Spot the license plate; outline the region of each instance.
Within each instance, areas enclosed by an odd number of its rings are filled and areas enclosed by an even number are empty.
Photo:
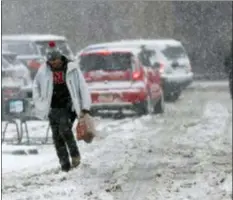
[[[99,95],[98,100],[100,102],[106,103],[113,102],[113,95],[109,94],[101,94],[103,95]]]
[[[24,110],[24,105],[22,100],[13,100],[9,102],[9,112],[12,113],[22,113]]]

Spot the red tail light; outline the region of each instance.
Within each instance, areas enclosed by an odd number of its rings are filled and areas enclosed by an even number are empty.
[[[112,52],[105,50],[101,50],[103,51],[93,52],[85,52],[81,53],[81,56],[93,55],[91,54],[96,55],[108,56],[112,54]]]
[[[144,76],[142,69],[141,71],[136,71],[132,73],[132,78],[134,81],[143,80]]]
[[[159,63],[159,71],[160,73],[164,73],[164,71],[165,67],[163,63]]]
[[[86,81],[87,82],[91,82],[92,80],[92,78],[88,72],[86,72],[85,74],[84,72],[84,77]]]

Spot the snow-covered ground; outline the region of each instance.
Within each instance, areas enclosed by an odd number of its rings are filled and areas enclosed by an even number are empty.
[[[211,81],[206,80],[208,81],[203,80],[205,81],[194,81],[189,87],[188,85],[188,89],[199,90],[212,90],[212,89],[216,91],[217,90],[229,90],[228,88],[229,82],[227,80]]]
[[[2,153],[2,199],[7,200],[83,200],[183,200],[225,200],[232,199],[232,102],[227,91],[205,91],[191,90],[183,93],[179,101],[166,104],[166,112],[162,115],[155,116],[133,117],[118,120],[104,119],[96,119],[98,134],[92,144],[86,144],[82,142],[78,143],[82,157],[82,162],[79,168],[73,170],[68,173],[63,173],[56,170],[58,162],[52,145],[37,145],[38,155],[11,155]],[[30,132],[34,136],[44,135],[47,127],[47,122],[30,122],[29,126]],[[14,130],[11,126],[7,135],[15,135]]]

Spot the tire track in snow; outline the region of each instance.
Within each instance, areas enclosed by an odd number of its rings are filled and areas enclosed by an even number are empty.
[[[123,196],[122,200],[140,200],[146,195],[142,195],[145,194],[147,194],[150,188],[148,188],[148,185],[143,182],[145,175],[145,173],[139,173],[135,176],[137,176],[137,180],[133,186],[133,187],[129,190],[133,192],[128,193],[130,194],[126,193]],[[164,140],[167,139],[168,139],[169,135],[165,135],[168,133],[179,128],[180,124],[178,125],[177,126],[177,122],[174,121],[172,125],[171,123],[170,126],[166,126],[161,129],[159,129],[157,134],[156,135],[156,142],[150,134],[147,135],[149,143],[149,146],[151,146],[149,150],[153,152],[154,147],[156,147],[156,145],[160,146],[159,143]],[[145,157],[142,168],[140,168],[140,170],[144,170],[144,172],[150,170],[150,166],[153,159],[155,159],[152,155],[150,156],[146,155],[145,152],[141,152],[141,155],[138,155],[139,159],[141,157]],[[153,145],[151,144],[152,142],[153,144]]]
[[[229,115],[226,108],[218,102],[207,102],[200,124],[188,128],[185,134],[181,134],[178,138],[175,137],[173,141],[170,145],[172,147],[165,148],[165,155],[167,154],[161,162],[167,163],[167,167],[161,170],[163,175],[160,179],[161,183],[158,188],[158,183],[151,183],[151,186],[142,182],[137,182],[131,195],[128,200],[150,199],[152,200],[157,198],[161,200],[178,198],[183,199],[193,199],[197,200],[202,199],[207,199],[207,196],[214,200],[214,196],[210,197],[211,193],[209,195],[204,193],[204,190],[197,193],[190,190],[188,184],[192,185],[192,183],[195,179],[192,181],[192,175],[185,172],[186,168],[182,169],[182,165],[188,164],[186,159],[187,151],[182,152],[179,147],[181,145],[185,145],[193,150],[191,152],[196,151],[193,149],[200,149],[199,160],[198,162],[192,159],[192,155],[190,158],[188,170],[198,170],[198,168],[209,167],[209,163],[211,163],[211,158],[220,159],[217,157],[212,155],[218,152],[221,147],[219,147],[220,143],[226,129],[227,122],[229,119]],[[198,191],[203,187],[205,187],[208,192],[213,188],[219,186],[214,186],[214,181],[209,177],[209,181],[213,181],[212,186],[201,186],[200,183],[204,183],[206,179],[201,175],[196,178],[196,187]],[[184,178],[178,181],[170,182],[169,177],[179,176],[177,175],[182,172]],[[218,194],[211,194],[216,196],[215,199],[223,199],[223,195],[227,195],[220,189]],[[184,156],[183,162],[180,160],[176,160],[177,154],[175,153],[183,154]],[[216,181],[221,179],[220,177],[225,175],[220,173],[220,174],[213,175]],[[231,166],[231,162],[227,161],[225,165]],[[213,153],[210,155],[203,153],[206,151],[206,153],[211,152]],[[156,189],[152,189],[152,185],[156,185]],[[226,196],[225,199],[231,198]],[[190,182],[189,182],[188,178],[191,178]],[[230,196],[229,191],[226,191]],[[147,164],[146,170],[149,165]],[[142,193],[144,190],[144,196]],[[161,181],[164,179],[165,182]],[[220,161],[221,163],[225,161]]]
[[[154,200],[156,199],[163,200],[167,199],[167,195],[164,190],[160,190],[160,188],[156,188],[155,183],[150,184],[150,180],[142,182],[143,178],[147,176],[146,171],[151,171],[151,167],[150,165],[154,166],[154,171],[162,171],[158,173],[159,175],[158,179],[164,179],[159,177],[165,174],[165,178],[167,177],[169,182],[169,177],[170,176],[166,176],[166,170],[163,174],[163,169],[167,169],[167,166],[174,165],[175,166],[181,164],[179,160],[175,161],[177,154],[183,154],[184,160],[189,157],[192,153],[192,148],[182,152],[179,147],[174,147],[174,142],[179,140],[184,142],[184,138],[189,137],[185,140],[190,141],[194,140],[198,137],[204,135],[208,136],[200,140],[203,142],[212,141],[211,139],[215,137],[216,133],[219,137],[218,133],[222,134],[223,131],[226,127],[226,123],[228,119],[229,115],[225,106],[222,105],[221,101],[210,101],[205,99],[205,98],[209,96],[205,96],[202,104],[196,99],[191,102],[192,106],[190,110],[190,114],[194,108],[195,111],[195,106],[199,105],[198,110],[203,111],[203,117],[200,111],[198,115],[197,116],[194,111],[194,118],[189,121],[189,117],[182,116],[186,120],[180,119],[180,123],[170,124],[170,131],[172,131],[172,134],[168,134],[169,130],[163,139],[162,134],[157,134],[156,140],[159,140],[158,136],[161,136],[162,141],[166,141],[163,146],[159,145],[156,151],[160,154],[164,155],[159,157],[157,164],[152,165],[153,159],[153,154],[146,157],[143,168],[144,171],[141,170],[135,177],[135,182],[131,189],[127,188],[124,192],[126,194],[120,195],[115,195],[116,199],[123,200],[141,200],[147,199]],[[155,140],[151,140],[151,143],[158,144]],[[211,133],[205,134],[208,129]],[[187,109],[186,108],[182,108],[181,112]],[[160,131],[166,133],[165,129]],[[150,193],[151,197],[145,194]],[[178,146],[183,143],[178,142]],[[195,143],[190,143],[195,147]],[[193,164],[191,163],[191,167],[195,162],[195,158]],[[215,128],[215,132],[211,131]],[[197,130],[201,131],[197,134]],[[194,98],[191,95],[190,99]],[[183,164],[187,163],[185,160]],[[171,162],[175,162],[173,165]],[[150,175],[153,177],[154,174]],[[179,108],[177,106],[177,111]],[[202,118],[203,122],[200,120]],[[187,98],[185,101],[187,102]],[[201,98],[200,102],[202,102]],[[198,116],[200,117],[198,120]],[[167,187],[164,189],[168,189]],[[159,186],[163,187],[162,185]]]

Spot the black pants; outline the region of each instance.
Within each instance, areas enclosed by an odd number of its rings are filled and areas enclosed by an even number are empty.
[[[71,157],[73,157],[80,156],[76,141],[72,132],[72,125],[75,119],[76,115],[72,112],[67,109],[62,109],[58,108],[60,109],[51,109],[51,111],[49,115],[49,120],[52,131],[52,136],[56,151],[58,157],[60,162],[61,166],[69,164],[69,152]]]

